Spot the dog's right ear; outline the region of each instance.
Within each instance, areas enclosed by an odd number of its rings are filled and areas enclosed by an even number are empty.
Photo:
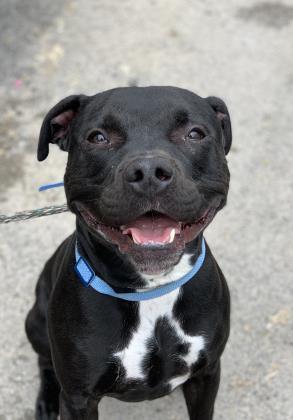
[[[43,161],[49,155],[49,143],[56,144],[60,147],[61,150],[68,151],[69,143],[69,137],[71,124],[79,109],[82,102],[86,99],[86,95],[73,95],[63,99],[50,110],[43,121],[40,132],[37,156],[39,161]]]

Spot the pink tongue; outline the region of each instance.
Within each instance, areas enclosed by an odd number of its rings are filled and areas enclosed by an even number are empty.
[[[133,239],[135,243],[144,245],[147,244],[164,244],[172,242],[176,233],[180,233],[180,227],[179,223],[166,216],[161,216],[152,218],[147,216],[142,216],[124,227],[123,234],[131,234]]]

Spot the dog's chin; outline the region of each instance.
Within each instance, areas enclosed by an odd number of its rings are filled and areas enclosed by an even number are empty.
[[[148,212],[128,223],[120,226],[111,226],[100,223],[91,211],[83,205],[79,207],[79,212],[87,226],[94,232],[99,234],[108,242],[117,246],[122,254],[126,255],[134,266],[136,270],[142,273],[152,275],[164,273],[170,271],[174,265],[176,265],[184,251],[186,244],[196,238],[207,226],[212,221],[217,209],[212,207],[206,210],[201,217],[191,223],[186,223],[175,220],[164,214],[153,211]]]

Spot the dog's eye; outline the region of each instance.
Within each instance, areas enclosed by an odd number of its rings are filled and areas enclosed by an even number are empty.
[[[196,127],[192,129],[187,136],[188,139],[195,140],[200,140],[207,136],[206,135],[204,131],[201,129],[197,127]]]
[[[109,143],[109,141],[106,137],[106,135],[99,130],[97,130],[93,132],[88,136],[88,141],[90,141],[92,143],[101,144],[105,144]]]

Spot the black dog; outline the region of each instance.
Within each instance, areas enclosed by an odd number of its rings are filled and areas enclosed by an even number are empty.
[[[27,335],[39,357],[41,384],[36,411],[36,419],[57,419],[59,411],[63,420],[98,419],[97,404],[105,394],[128,402],[157,398],[167,394],[181,384],[191,420],[211,420],[220,378],[220,358],[229,334],[229,292],[223,275],[207,246],[204,263],[197,273],[183,286],[163,296],[139,302],[125,300],[95,291],[92,287],[84,287],[74,270],[76,260],[75,246],[94,272],[118,293],[134,292],[138,295],[175,281],[190,271],[201,253],[204,229],[226,202],[229,182],[229,173],[225,156],[231,145],[231,126],[228,111],[223,101],[214,97],[204,99],[186,90],[170,87],[135,87],[110,90],[91,97],[80,95],[67,97],[48,112],[41,129],[38,151],[38,160],[47,158],[50,142],[69,152],[64,182],[69,209],[77,216],[76,232],[63,242],[45,266],[36,288],[36,302],[27,317],[26,326]]]

